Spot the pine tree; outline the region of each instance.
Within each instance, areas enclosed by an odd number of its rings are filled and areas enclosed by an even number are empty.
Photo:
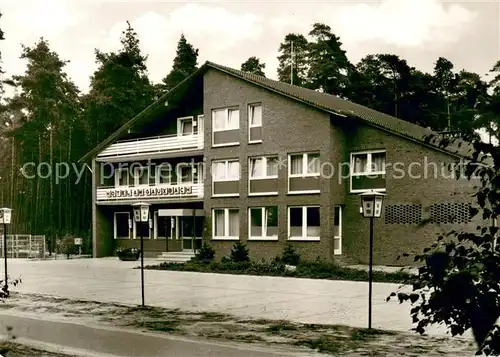
[[[45,179],[37,175],[31,179],[23,175],[19,168],[26,162],[48,162],[54,171],[56,159],[64,154],[68,155],[68,148],[64,145],[75,121],[80,116],[80,107],[77,87],[70,80],[64,71],[67,61],[60,59],[59,55],[50,49],[49,43],[42,38],[32,47],[23,46],[21,58],[27,61],[27,68],[24,74],[12,77],[19,90],[19,94],[8,100],[6,107],[10,117],[11,157],[11,181],[9,186],[11,195],[10,201],[17,213],[14,217],[14,225],[18,231],[46,234],[55,243],[55,237],[61,234],[63,229],[68,229],[66,222],[58,212],[71,212],[70,203],[73,199],[63,194],[62,187],[72,186],[73,182],[70,177],[56,188],[54,174]]]
[[[266,65],[265,64],[260,62],[260,59],[254,56],[253,56],[249,58],[241,65],[241,71],[242,71],[246,72],[265,77],[265,75],[264,70]]]
[[[279,49],[280,54],[278,57],[279,63],[277,71],[279,81],[290,83],[300,86],[304,86],[307,82],[308,60],[308,55],[309,45],[307,40],[303,35],[291,33],[286,35],[284,41],[280,44]],[[292,54],[292,47],[293,49],[293,57]],[[292,72],[293,74],[293,81],[292,78]]]
[[[165,91],[169,91],[185,79],[195,71],[196,71],[198,63],[198,49],[195,49],[192,45],[188,43],[184,35],[182,34],[177,46],[176,56],[174,59],[172,69],[166,77],[162,80],[163,84],[162,89]]]
[[[95,54],[98,67],[91,79],[91,86],[89,94],[84,97],[85,120],[89,134],[89,146],[93,147],[103,140],[126,122],[148,106],[154,99],[155,91],[148,78],[146,63],[147,57],[141,54],[138,37],[128,21],[128,27],[123,31],[121,39],[121,49],[117,52],[104,53],[96,49]]]
[[[309,63],[310,67],[308,71],[308,87],[312,89],[319,90],[326,93],[338,95],[344,97],[348,97],[348,84],[349,72],[353,69],[353,65],[349,61],[345,52],[342,48],[342,44],[339,37],[332,33],[331,28],[327,25],[319,23],[315,23],[309,34],[314,40],[309,44]]]

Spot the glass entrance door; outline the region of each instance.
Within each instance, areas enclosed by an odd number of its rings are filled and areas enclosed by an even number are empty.
[[[179,218],[180,236],[182,240],[182,247],[184,251],[191,251],[200,249],[202,244],[203,227],[204,221],[204,217],[196,216],[181,216]]]
[[[173,252],[182,250],[182,240],[179,238],[180,234],[179,217],[175,216],[159,216],[156,212],[156,239],[165,239],[165,251],[173,251]]]

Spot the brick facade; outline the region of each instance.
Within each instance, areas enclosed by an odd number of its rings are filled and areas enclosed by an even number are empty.
[[[435,162],[439,165],[456,161],[457,157],[415,141],[350,118],[334,115],[224,73],[215,69],[208,69],[203,76],[204,149],[203,154],[205,165],[203,202],[197,204],[205,213],[205,236],[211,239],[212,227],[212,210],[218,208],[239,208],[239,240],[247,244],[253,260],[270,259],[280,254],[288,243],[288,206],[320,206],[320,241],[295,241],[291,242],[305,259],[318,258],[345,263],[368,263],[368,235],[369,221],[359,214],[360,197],[350,192],[349,178],[339,178],[339,163],[349,163],[351,152],[370,150],[384,150],[386,154],[386,194],[382,217],[375,220],[374,264],[395,265],[407,264],[409,260],[397,260],[397,256],[404,252],[417,253],[430,244],[439,234],[454,228],[474,229],[477,223],[471,221],[468,225],[430,224],[424,226],[414,223],[396,222],[411,214],[404,211],[420,212],[422,219],[428,218],[431,204],[442,203],[471,202],[472,186],[466,181],[440,177],[421,178],[397,177],[396,169],[391,166],[397,162],[407,170],[411,163]],[[288,194],[288,169],[282,166],[278,173],[278,195],[249,196],[249,157],[275,155],[287,163],[288,154],[319,152],[322,165],[322,174],[319,179],[320,193],[308,194]],[[109,221],[117,207],[94,205],[94,256],[110,255],[116,246],[137,246],[138,240],[112,240],[113,223]],[[210,173],[211,161],[222,159],[238,159],[240,164],[239,193],[237,197],[212,197],[213,181]],[[239,107],[239,145],[212,147],[212,109]],[[270,241],[249,240],[249,207],[278,206],[278,240]],[[255,103],[262,104],[262,142],[249,144],[248,106]],[[337,204],[342,207],[342,255],[335,255],[333,234],[334,218],[334,208]],[[235,240],[211,240],[218,259],[228,255]],[[162,251],[165,241],[159,242],[149,241],[146,247],[148,255]],[[387,207],[401,219],[387,220],[385,213]],[[413,172],[418,174],[418,167],[414,167]]]

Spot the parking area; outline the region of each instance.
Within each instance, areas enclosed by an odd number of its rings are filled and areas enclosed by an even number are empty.
[[[367,310],[368,284],[364,282],[336,281],[288,278],[145,270],[145,304],[181,310],[221,312],[240,316],[271,319],[284,319],[298,322],[322,324],[340,324],[358,327],[367,327]],[[129,304],[140,304],[141,295],[140,284],[140,270],[131,268],[139,265],[139,262],[124,262],[115,258],[32,261],[21,259],[8,259],[9,276],[13,278],[22,277],[22,283],[11,290],[21,292],[43,294],[75,299],[81,299]],[[412,327],[409,312],[409,306],[400,304],[395,301],[386,302],[386,297],[398,288],[397,284],[374,283],[373,326],[379,328],[407,331]],[[430,333],[441,334],[445,330],[435,327]],[[154,264],[153,260],[146,260],[145,264]]]

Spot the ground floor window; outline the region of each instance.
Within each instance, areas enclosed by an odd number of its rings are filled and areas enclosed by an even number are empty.
[[[148,239],[150,238],[151,230],[151,226],[150,222],[134,222],[135,225],[134,236],[136,239],[140,239],[142,234],[143,239]]]
[[[236,240],[239,239],[239,210],[230,208],[224,208],[222,209],[213,209],[212,215],[213,239],[232,239]]]
[[[335,206],[334,209],[334,255],[338,255],[342,254],[342,207],[340,206]]]
[[[114,215],[114,238],[117,239],[129,239],[130,237],[130,226],[129,228],[130,213],[128,212],[116,212]]]
[[[320,206],[304,206],[302,207],[288,207],[288,236],[290,240],[320,240]]]
[[[172,218],[174,217],[160,216],[159,217],[158,212],[155,212],[155,239],[166,239],[164,238],[172,239],[172,227],[176,225],[172,225]]]
[[[272,207],[267,207],[249,208],[249,239],[263,239],[278,240],[278,210],[276,206],[270,206]]]

